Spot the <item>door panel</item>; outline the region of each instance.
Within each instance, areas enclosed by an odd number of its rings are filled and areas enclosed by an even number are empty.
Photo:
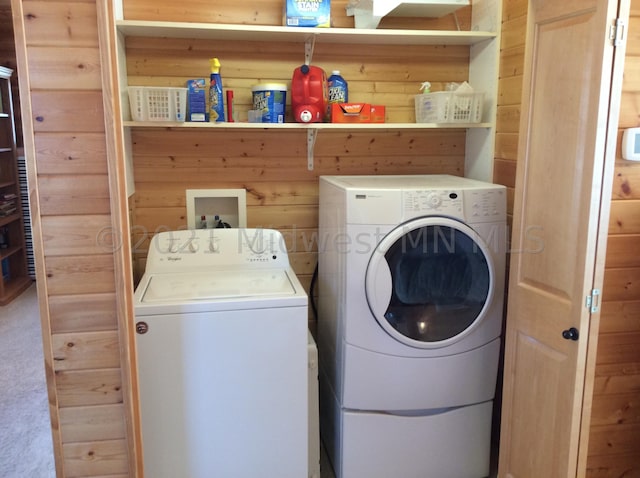
[[[614,143],[618,101],[610,111],[614,49],[607,35],[617,15],[617,1],[577,0],[566,2],[551,0],[530,0],[529,9],[514,218],[513,244],[507,317],[503,408],[499,476],[515,478],[546,477],[576,477],[577,469],[591,312],[585,305],[585,299],[593,287],[601,288],[601,277],[595,270],[600,221],[608,215],[608,194],[601,206],[604,170],[613,166],[614,155],[606,146],[609,133]],[[577,341],[563,337],[563,332],[573,327],[578,330]],[[606,232],[606,219],[602,225]]]

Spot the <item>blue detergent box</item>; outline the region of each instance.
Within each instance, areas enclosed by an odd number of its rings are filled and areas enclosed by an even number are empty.
[[[285,26],[302,27],[330,27],[330,0],[286,0],[285,13]]]
[[[187,104],[188,106],[187,121],[194,122],[207,122],[207,107],[206,103],[207,97],[207,80],[204,78],[198,78],[196,79],[191,79],[187,81]]]

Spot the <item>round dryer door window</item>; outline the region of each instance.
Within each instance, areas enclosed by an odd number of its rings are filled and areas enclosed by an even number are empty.
[[[409,222],[391,231],[380,243],[372,255],[366,273],[366,295],[369,306],[379,324],[393,337],[408,345],[425,348],[445,346],[462,338],[480,323],[489,305],[493,292],[493,265],[490,252],[482,239],[468,226],[452,219],[431,217]]]

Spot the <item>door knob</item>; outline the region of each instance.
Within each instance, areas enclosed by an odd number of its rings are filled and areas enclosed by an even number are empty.
[[[562,334],[563,338],[567,340],[571,340],[576,341],[579,339],[579,330],[574,327],[572,327],[568,329],[563,331]]]

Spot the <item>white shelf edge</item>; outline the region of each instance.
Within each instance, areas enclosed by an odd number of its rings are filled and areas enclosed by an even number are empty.
[[[364,123],[360,124],[354,123],[312,123],[308,124],[296,123],[261,123],[227,122],[214,123],[200,122],[150,122],[124,121],[123,126],[130,128],[159,128],[182,129],[249,129],[253,130],[262,129],[269,129],[308,130],[312,129],[321,130],[392,130],[411,129],[415,130],[428,129],[450,129],[489,128],[493,127],[493,123]]]
[[[375,29],[341,28],[312,28],[202,23],[117,20],[116,25],[119,32],[126,36],[149,37],[180,38],[215,39],[241,41],[285,41],[304,42],[314,37],[318,41],[333,43],[382,44],[389,45],[470,45],[498,37],[497,33],[484,31],[450,31],[428,30]]]

